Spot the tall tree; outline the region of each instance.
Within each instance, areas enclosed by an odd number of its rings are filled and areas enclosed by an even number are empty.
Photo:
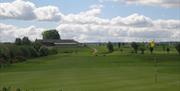
[[[119,49],[121,47],[121,43],[119,41],[118,46]]]
[[[180,43],[176,45],[176,49],[179,54],[180,54]]]
[[[152,54],[154,50],[155,45],[155,41],[154,40],[150,42],[149,45],[149,49],[151,53]]]
[[[22,44],[26,45],[30,45],[31,43],[31,42],[28,37],[23,37],[22,42]]]
[[[146,51],[145,43],[141,43],[140,46],[140,48],[139,48],[141,52],[141,54],[144,54],[145,49]]]
[[[138,49],[139,45],[137,43],[133,42],[132,42],[131,46],[134,50],[135,53],[139,52],[138,51]]]
[[[41,34],[43,35],[43,39],[60,39],[60,36],[57,30],[53,29],[55,30],[51,30],[45,31]]]
[[[16,38],[15,43],[17,45],[21,45],[22,43],[22,42],[21,38]]]
[[[114,51],[113,44],[110,42],[108,42],[107,47],[109,52],[113,52]]]

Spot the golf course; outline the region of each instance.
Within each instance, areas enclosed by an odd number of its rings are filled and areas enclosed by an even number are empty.
[[[156,48],[152,55],[147,49],[144,54],[139,54],[141,53],[136,54],[128,52],[132,49],[124,47],[123,52],[118,50],[115,46],[115,50],[111,53],[106,53],[107,49],[106,46],[99,46],[91,45],[88,47],[63,48],[57,48],[59,54],[42,57],[29,59],[24,62],[12,64],[11,65],[0,70],[0,87],[3,87],[20,88],[24,91],[161,91],[180,91],[180,57],[176,50],[172,48],[171,49],[170,53],[166,53],[160,48]]]

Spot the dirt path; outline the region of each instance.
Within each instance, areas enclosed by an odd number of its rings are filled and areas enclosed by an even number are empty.
[[[99,51],[95,48],[90,48],[93,49],[93,53],[92,54],[94,55]]]

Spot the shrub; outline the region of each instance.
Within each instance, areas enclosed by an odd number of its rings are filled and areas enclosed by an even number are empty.
[[[37,57],[39,55],[35,48],[31,46],[28,47],[30,54],[30,56],[33,57]]]
[[[27,58],[31,57],[31,54],[28,48],[26,47],[28,46],[20,46],[20,48],[23,54],[21,55]]]
[[[42,44],[36,40],[33,44],[33,47],[37,50],[35,51],[39,51],[40,47],[41,49]]]
[[[180,43],[178,44],[177,44],[175,48],[176,48],[177,51],[180,55]]]
[[[4,87],[3,86],[2,91],[11,91],[11,87]]]
[[[22,56],[17,56],[16,55],[15,60],[17,60],[17,62],[21,62],[26,61],[26,58]]]
[[[39,52],[40,56],[47,56],[49,52],[48,48],[43,46],[39,49]]]
[[[123,49],[121,48],[120,50],[122,54],[123,50]]]
[[[170,50],[169,46],[166,50],[169,55]]]
[[[8,88],[4,87],[3,86],[2,91],[8,91]]]
[[[50,50],[49,48],[49,54],[51,55],[59,53],[58,52],[56,48],[51,48]]]
[[[7,46],[1,45],[0,48],[0,55],[1,59],[5,61],[5,63],[8,63],[10,58],[10,52]]]
[[[17,88],[16,91],[21,91],[21,89],[19,88]]]

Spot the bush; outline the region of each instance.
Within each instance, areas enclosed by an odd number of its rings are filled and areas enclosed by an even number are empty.
[[[21,89],[19,88],[17,88],[16,91],[21,91]]]
[[[50,50],[49,48],[49,54],[51,55],[59,53],[58,52],[56,48],[51,48]]]
[[[28,48],[26,47],[28,46],[20,46],[20,48],[23,54],[20,56],[23,56],[27,58],[30,58],[31,56],[31,54]]]
[[[17,56],[16,55],[15,60],[17,60],[17,62],[21,62],[26,61],[26,58],[22,56]]]
[[[169,55],[170,50],[169,46],[166,50]]]
[[[176,48],[177,51],[180,55],[180,44],[177,44],[175,48]]]
[[[2,91],[11,91],[11,87],[4,87],[3,86]]]
[[[56,54],[58,53],[56,49],[54,48],[48,49],[48,48],[38,44],[28,45],[20,45],[12,44],[8,43],[10,44],[0,44],[0,64],[7,64],[19,62],[22,62],[29,58],[32,58],[40,56],[47,56],[49,54]],[[0,65],[0,66],[4,66],[2,65]]]
[[[39,51],[40,47],[41,49],[42,44],[36,40],[33,44],[33,47],[37,50],[35,51]]]
[[[31,46],[27,49],[29,49],[30,55],[32,57],[37,57],[39,54],[34,47]]]
[[[1,45],[0,48],[0,58],[6,62],[4,63],[8,63],[10,58],[10,52],[7,46],[3,45]]]
[[[39,49],[39,52],[40,56],[47,56],[49,52],[48,48],[43,46]]]

